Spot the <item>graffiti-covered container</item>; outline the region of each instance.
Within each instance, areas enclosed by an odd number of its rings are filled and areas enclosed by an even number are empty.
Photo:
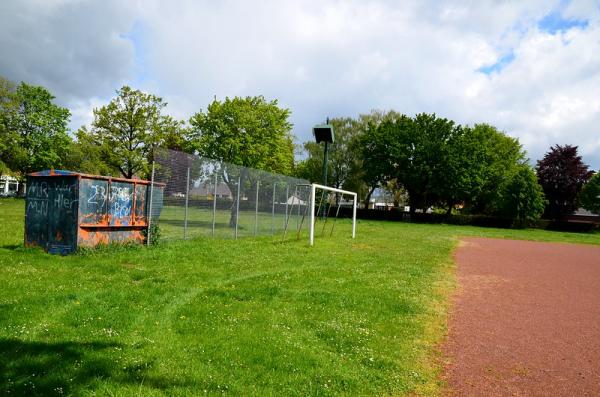
[[[46,170],[27,175],[25,221],[25,246],[40,246],[50,253],[67,254],[76,250],[78,246],[92,247],[101,244],[116,242],[144,242],[148,223],[150,192],[150,181],[99,176],[59,170]],[[163,185],[154,183],[153,195],[153,217],[158,215],[162,206]]]

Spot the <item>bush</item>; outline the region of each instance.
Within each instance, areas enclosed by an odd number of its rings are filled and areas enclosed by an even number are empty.
[[[561,220],[557,221],[551,221],[545,229],[556,231],[561,231],[579,233],[589,233],[599,228],[598,224],[591,222],[578,222],[572,221]]]
[[[546,203],[542,189],[538,182],[535,172],[528,165],[521,165],[511,177],[502,189],[502,207],[501,212],[504,217],[509,218],[513,220],[513,226],[519,228],[528,226],[539,219],[544,211]]]
[[[161,231],[159,225],[155,223],[152,223],[149,229],[150,231],[150,245],[157,245],[159,242],[161,238]],[[144,229],[142,233],[147,243],[148,235],[148,229]]]
[[[596,173],[584,186],[579,196],[579,202],[582,207],[587,210],[593,213],[600,215],[600,173]]]

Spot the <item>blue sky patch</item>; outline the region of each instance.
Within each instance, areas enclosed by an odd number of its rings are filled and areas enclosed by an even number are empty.
[[[538,22],[538,28],[542,31],[552,34],[569,30],[575,28],[584,29],[588,26],[589,22],[586,20],[574,19],[570,19],[564,18],[559,10],[554,10],[543,18]]]
[[[146,36],[146,27],[139,21],[135,21],[131,30],[131,31],[126,34],[122,34],[121,37],[131,41],[134,48],[134,79],[133,83],[136,85],[141,85],[151,78],[150,71],[149,62],[147,58],[147,51],[145,38]]]
[[[514,60],[515,56],[513,52],[511,52],[499,58],[494,64],[486,66],[480,67],[478,71],[487,75],[489,75],[495,72],[498,73]]]

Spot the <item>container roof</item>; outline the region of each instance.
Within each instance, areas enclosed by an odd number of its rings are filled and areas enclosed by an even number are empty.
[[[77,175],[81,175],[81,173],[65,170],[59,170],[49,169],[31,173],[27,174],[30,176],[60,176]]]
[[[115,177],[98,175],[94,175],[71,171],[65,170],[56,170],[50,169],[31,173],[28,174],[28,176],[39,177],[50,177],[73,176],[79,176],[85,178],[94,179],[98,179],[116,181],[146,184],[150,184],[152,181],[137,179],[128,179],[119,177]],[[153,184],[156,186],[165,186],[165,184],[156,182]]]

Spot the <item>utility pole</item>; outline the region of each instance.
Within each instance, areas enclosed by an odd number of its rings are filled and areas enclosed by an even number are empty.
[[[322,182],[324,186],[327,186],[327,178],[328,148],[329,141],[325,139],[324,144],[324,152],[323,165]],[[326,125],[329,125],[329,118],[327,118],[326,121]]]

